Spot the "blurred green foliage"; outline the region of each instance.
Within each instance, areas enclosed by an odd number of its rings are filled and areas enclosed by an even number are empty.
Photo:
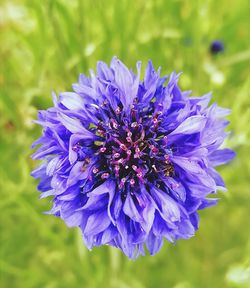
[[[0,189],[1,193],[0,208],[1,213],[0,224],[0,286],[4,288],[111,287],[125,288],[162,287],[186,288],[227,287],[250,287],[250,185],[250,67],[250,23],[249,18],[250,4],[249,0],[210,0],[202,1],[177,0],[173,1],[155,0],[148,1],[102,0],[1,0],[0,5],[0,146]],[[135,67],[135,62],[140,59],[145,65],[149,57],[156,66],[162,66],[164,72],[175,70],[184,72],[180,82],[183,89],[192,89],[195,96],[213,90],[215,102],[232,109],[230,129],[232,133],[226,144],[236,150],[237,156],[233,163],[220,169],[228,187],[229,192],[218,194],[222,198],[218,206],[200,212],[201,226],[196,236],[188,241],[180,241],[174,246],[166,243],[158,255],[142,257],[135,262],[127,259],[120,251],[106,247],[98,248],[91,252],[85,249],[78,229],[68,229],[60,219],[42,214],[51,206],[50,199],[39,201],[35,182],[28,174],[37,164],[30,159],[30,145],[42,131],[31,122],[35,118],[38,110],[51,106],[51,90],[58,92],[72,89],[70,84],[77,81],[78,74],[94,67],[97,60],[110,61],[113,55],[118,55],[129,67]],[[216,56],[210,56],[209,45],[213,39],[221,39],[225,45],[225,52]]]

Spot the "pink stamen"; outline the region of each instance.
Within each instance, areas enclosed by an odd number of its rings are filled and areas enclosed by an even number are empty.
[[[153,118],[153,123],[156,124],[158,123],[158,120],[155,118]]]
[[[124,159],[122,158],[118,160],[118,163],[123,164],[124,163]]]
[[[120,153],[115,153],[114,156],[115,158],[119,158],[120,157]]]
[[[104,153],[106,151],[106,147],[101,147],[100,150],[100,152]]]
[[[110,176],[109,173],[103,173],[101,176],[102,179],[106,179]]]
[[[136,153],[139,153],[140,151],[139,147],[136,147],[135,150]]]
[[[138,167],[136,165],[132,165],[133,170],[136,171],[137,171]]]
[[[115,114],[120,114],[121,112],[121,111],[120,107],[117,107],[115,111],[117,113]]]
[[[93,169],[93,173],[96,174],[99,172],[99,169],[95,167]]]
[[[98,128],[97,133],[103,136],[104,135],[104,131],[99,129]]]
[[[120,183],[119,186],[120,189],[123,188],[126,181],[126,178],[122,178]]]
[[[130,183],[132,187],[133,185],[134,187],[135,181],[134,179],[130,179]]]
[[[154,145],[150,145],[150,148],[153,153],[157,153],[159,151]]]
[[[128,137],[131,137],[132,135],[133,134],[129,131],[127,134]]]
[[[110,122],[111,128],[117,129],[118,127],[118,126],[117,122],[113,119],[111,119]]]
[[[144,175],[140,172],[138,174],[137,172],[137,177],[140,178]]]
[[[121,144],[120,147],[122,150],[127,151],[128,149],[125,144]]]
[[[138,123],[137,122],[133,122],[131,125],[132,128],[134,128],[138,127]]]
[[[167,154],[165,154],[164,157],[167,161],[168,160],[170,159],[170,156]]]

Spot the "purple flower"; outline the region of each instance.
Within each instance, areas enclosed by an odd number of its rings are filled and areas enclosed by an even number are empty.
[[[224,45],[222,41],[218,40],[215,40],[211,43],[210,48],[210,52],[213,54],[217,54],[224,51]]]
[[[53,94],[54,107],[44,111],[40,111],[37,123],[43,126],[43,135],[32,146],[41,145],[33,155],[33,159],[44,159],[43,163],[32,173],[33,177],[41,179],[38,188],[42,193],[41,197],[53,196],[53,206],[50,213],[61,218],[71,227],[78,226],[81,230],[85,244],[89,248],[106,244],[119,248],[130,258],[135,258],[139,255],[144,255],[145,245],[152,256],[159,251],[165,238],[172,243],[181,238],[188,239],[198,230],[199,217],[197,211],[216,204],[217,198],[207,198],[211,194],[215,194],[217,190],[225,190],[224,182],[214,167],[227,163],[234,157],[234,151],[219,148],[228,134],[223,129],[230,123],[223,118],[231,111],[212,104],[209,108],[210,94],[199,97],[189,97],[190,92],[182,92],[178,85],[179,74],[172,73],[166,85],[167,77],[160,77],[160,69],[155,71],[150,60],[146,68],[144,79],[140,81],[141,62],[136,63],[137,73],[133,73],[118,58],[113,58],[110,67],[102,62],[97,62],[97,74],[90,70],[90,78],[81,74],[78,83],[73,85],[74,92],[62,92],[58,98]]]

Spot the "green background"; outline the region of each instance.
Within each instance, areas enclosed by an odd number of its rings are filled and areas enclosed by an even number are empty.
[[[249,0],[177,1],[93,0],[89,1],[65,0],[24,1],[0,0],[0,204],[0,286],[4,288],[105,287],[131,288],[155,287],[194,288],[213,287],[250,287],[250,108],[250,22],[249,18],[250,4]],[[40,200],[36,188],[37,182],[28,175],[36,165],[30,158],[30,144],[41,134],[41,128],[31,122],[36,118],[38,109],[45,109],[52,105],[51,92],[71,91],[71,83],[76,82],[80,72],[88,73],[88,68],[94,68],[97,60],[110,61],[115,54],[129,66],[135,68],[136,60],[142,60],[145,68],[147,60],[151,58],[156,67],[162,66],[162,72],[183,71],[180,84],[183,89],[192,90],[194,95],[200,95],[213,90],[215,100],[218,104],[232,109],[230,129],[232,133],[225,145],[236,150],[237,158],[230,164],[219,169],[225,179],[228,189],[228,193],[219,193],[220,203],[215,207],[200,212],[201,224],[196,236],[187,241],[181,240],[175,245],[166,244],[156,256],[141,257],[136,261],[130,261],[118,250],[107,247],[97,248],[90,252],[83,245],[79,231],[75,229],[69,229],[60,219],[42,214],[51,207],[50,199]],[[213,39],[221,39],[225,45],[225,52],[215,56],[209,54],[209,45]]]

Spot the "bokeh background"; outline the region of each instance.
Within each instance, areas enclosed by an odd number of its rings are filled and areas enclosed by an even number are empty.
[[[21,288],[116,287],[120,288],[169,287],[179,288],[234,287],[250,287],[250,60],[250,2],[246,0],[177,0],[173,1],[155,0],[148,1],[142,0],[42,0],[0,0],[0,7],[0,216],[0,286],[4,288]],[[94,68],[97,60],[111,61],[112,55],[116,55],[130,67],[135,67],[135,62],[140,59],[145,65],[149,57],[156,66],[162,66],[162,72],[183,71],[180,84],[183,89],[192,90],[194,95],[200,95],[213,90],[215,100],[218,104],[232,109],[230,129],[232,133],[226,144],[237,151],[237,157],[231,164],[219,169],[226,181],[228,188],[228,193],[219,193],[220,201],[218,206],[200,212],[201,226],[195,237],[187,241],[179,241],[175,246],[166,243],[158,255],[142,257],[135,261],[128,260],[121,252],[109,247],[96,248],[90,253],[83,245],[79,231],[75,229],[68,229],[60,219],[42,214],[51,207],[50,199],[40,200],[36,181],[30,177],[30,172],[37,164],[30,159],[30,144],[41,134],[41,128],[34,125],[31,120],[36,118],[38,109],[45,109],[52,105],[51,92],[71,91],[71,83],[76,82],[80,72],[88,73],[88,68]],[[215,39],[220,39],[225,44],[225,51],[216,55],[210,54],[209,45]]]

